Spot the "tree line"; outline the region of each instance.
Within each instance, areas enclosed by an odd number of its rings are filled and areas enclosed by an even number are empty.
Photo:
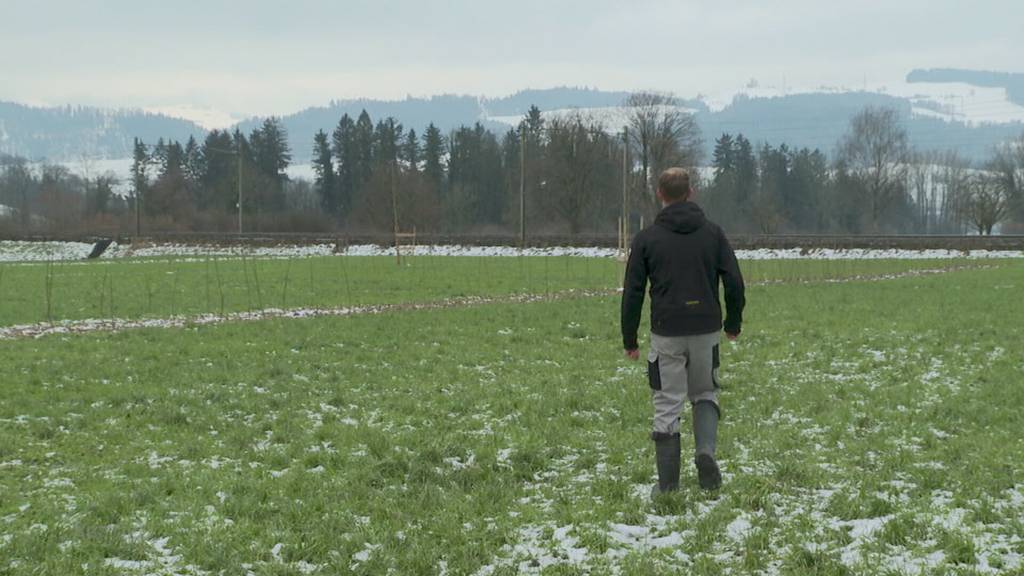
[[[757,148],[741,135],[724,134],[716,140],[706,198],[707,208],[729,229],[751,233],[837,233],[991,234],[996,226],[1007,221],[1024,222],[1024,136],[993,150],[989,160],[976,166],[953,150],[920,152],[913,149],[894,109],[868,107],[854,117],[831,162],[820,150],[799,149],[763,144]]]
[[[717,136],[711,159],[703,158],[702,134],[693,116],[679,107],[671,96],[643,93],[630,96],[622,108],[621,129],[610,130],[599,118],[580,112],[545,116],[533,105],[519,124],[498,135],[478,123],[445,134],[432,123],[420,134],[390,117],[374,120],[364,111],[354,118],[344,114],[331,131],[318,131],[311,140],[313,181],[287,178],[292,155],[284,128],[277,119],[269,118],[246,135],[238,131],[211,131],[202,142],[159,140],[151,145],[136,140],[127,197],[115,194],[113,176],[80,177],[52,165],[36,170],[19,158],[0,159],[0,226],[24,231],[81,227],[106,232],[203,231],[264,231],[390,233],[396,231],[501,234],[613,234],[624,215],[633,231],[642,219],[650,223],[658,210],[653,185],[662,169],[679,165],[692,170],[700,204],[731,233],[991,233],[1002,221],[1024,222],[1024,136],[993,150],[990,159],[981,165],[966,161],[954,151],[915,152],[895,109],[868,107],[854,117],[831,159],[821,150],[751,142],[740,133]]]
[[[627,203],[651,212],[654,194],[649,192],[649,173],[678,163],[695,167],[700,159],[700,136],[693,118],[667,105],[671,101],[664,96],[642,95],[631,97],[636,129],[628,140],[606,130],[598,120],[579,113],[547,118],[533,105],[520,124],[499,135],[478,124],[461,127],[446,135],[430,123],[421,136],[389,117],[374,123],[365,111],[354,119],[344,114],[330,134],[320,130],[314,137],[313,155],[314,187],[322,211],[338,227],[360,231],[417,230],[456,233],[501,233],[528,226],[531,233],[613,233],[622,210],[623,188],[627,189]]]

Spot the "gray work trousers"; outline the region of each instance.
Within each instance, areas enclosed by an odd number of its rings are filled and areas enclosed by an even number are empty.
[[[692,404],[701,401],[709,401],[718,406],[718,389],[716,369],[713,365],[713,349],[719,344],[720,332],[716,332],[691,336],[667,337],[651,333],[651,349],[648,356],[648,372],[654,409],[653,432],[673,434],[680,432],[680,418],[687,399]]]

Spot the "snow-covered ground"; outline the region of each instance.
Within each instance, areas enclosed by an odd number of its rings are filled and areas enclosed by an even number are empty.
[[[990,123],[1024,122],[1024,107],[1010,101],[1004,88],[981,87],[963,83],[944,83],[908,82],[900,81],[870,84],[859,87],[843,87],[825,86],[804,88],[764,86],[747,87],[733,92],[725,91],[701,96],[712,111],[718,111],[729,105],[736,96],[743,95],[753,98],[772,98],[805,93],[833,94],[860,91],[882,94],[909,100],[916,115],[940,118],[949,121],[959,121],[974,125]]]
[[[871,260],[886,259],[909,260],[940,259],[973,259],[1018,258],[1024,257],[1024,251],[1000,250],[976,250],[964,251],[944,249],[911,250],[899,249],[814,249],[810,250],[794,249],[758,249],[754,250],[736,250],[737,256],[739,260],[792,260],[799,259],[822,260]]]
[[[696,95],[713,112],[719,112],[727,107],[739,96],[754,98],[776,98],[801,94],[838,94],[852,92],[865,92],[882,94],[909,100],[915,115],[962,122],[972,125],[1024,122],[1024,107],[1010,101],[1005,88],[976,86],[964,83],[942,83],[908,82],[902,80],[893,82],[877,83],[853,87],[827,86],[781,86],[753,84],[731,90],[720,90]],[[621,107],[562,109],[543,112],[545,118],[564,116],[573,112],[579,112],[601,121],[607,130],[620,131],[625,124],[627,116],[626,109]],[[521,121],[522,116],[490,116],[486,119],[515,126]],[[681,109],[688,112],[693,110]]]
[[[227,129],[239,122],[245,120],[247,116],[225,112],[214,108],[185,105],[176,105],[172,106],[158,106],[144,108],[148,112],[191,121],[208,130]]]
[[[993,88],[979,87],[962,83],[900,83],[889,86],[881,86],[877,88],[878,92],[911,100],[913,113],[918,115],[936,117],[948,121],[958,121],[973,125],[1024,122],[1024,107],[1010,101],[1005,88]]]
[[[92,250],[92,244],[72,242],[34,242],[0,241],[0,263],[11,262],[27,262],[68,261],[85,259]]]
[[[197,245],[167,243],[136,247],[113,244],[104,255],[102,259],[147,258],[245,257],[262,258],[297,258],[337,254],[334,244],[259,246],[231,246]],[[961,259],[1023,258],[1024,252],[1004,250],[978,250],[966,251],[935,249],[930,250],[836,249],[758,249],[736,251],[739,260],[791,260],[800,259],[833,260],[898,259]],[[620,251],[612,248],[582,247],[519,248],[498,246],[419,246],[403,248],[403,254],[422,256],[463,256],[486,257],[547,256],[559,257],[612,258],[620,256]],[[27,242],[1,241],[0,246],[0,262],[34,262],[83,260],[92,250],[92,244],[69,242]],[[394,256],[394,248],[374,245],[352,245],[340,253],[350,256]]]

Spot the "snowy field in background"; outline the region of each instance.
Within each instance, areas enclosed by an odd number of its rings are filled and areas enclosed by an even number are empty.
[[[871,84],[861,87],[837,87],[833,86],[799,87],[752,84],[736,90],[721,90],[697,96],[713,112],[720,112],[732,104],[735,98],[739,96],[755,99],[767,99],[806,94],[839,94],[855,92],[877,93],[905,99],[910,101],[913,115],[967,123],[972,126],[1018,122],[1024,122],[1024,107],[1010,101],[1006,89],[997,87],[981,87],[963,83],[934,83],[916,82],[912,83],[901,81]],[[624,107],[602,107],[598,108],[574,108],[544,111],[541,115],[546,119],[564,117],[574,112],[578,112],[601,122],[607,130],[620,131],[628,122],[628,109]],[[516,127],[524,116],[514,116],[486,116],[487,120],[498,122]],[[694,112],[689,109],[680,107],[681,112]]]
[[[809,93],[832,94],[863,92],[882,94],[909,100],[915,115],[937,118],[948,121],[958,121],[973,125],[1024,122],[1024,107],[1010,101],[1006,89],[997,87],[981,87],[963,83],[946,83],[908,82],[902,80],[892,82],[869,84],[862,87],[837,87],[831,86],[805,87],[749,86],[733,91],[721,91],[700,97],[713,112],[721,111],[731,104],[734,98],[741,95],[751,98],[775,98]]]
[[[232,246],[194,245],[167,243],[133,248],[129,245],[113,244],[103,256],[103,260],[134,258],[244,257],[261,258],[298,258],[342,254],[350,256],[392,256],[396,253],[392,247],[372,245],[353,245],[341,252],[336,252],[333,244],[261,246]],[[960,259],[1023,258],[1024,252],[1008,250],[980,250],[964,251],[940,249],[922,250],[875,249],[758,249],[736,251],[739,260],[797,260],[802,259],[833,260],[904,259]],[[621,253],[614,248],[584,247],[519,248],[495,246],[419,246],[402,248],[405,255],[430,256],[508,257],[531,256],[602,258],[617,258]],[[0,241],[0,263],[22,262],[73,261],[84,260],[93,248],[93,244],[74,242],[34,242]]]
[[[960,83],[906,83],[893,85],[887,92],[884,88],[877,90],[890,95],[909,99],[912,104],[912,112],[917,115],[935,117],[947,121],[958,121],[974,126],[985,124],[997,124],[1015,122],[1024,122],[1024,107],[1009,101],[1006,89],[981,87]]]

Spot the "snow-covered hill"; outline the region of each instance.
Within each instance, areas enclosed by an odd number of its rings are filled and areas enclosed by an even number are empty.
[[[831,96],[850,94],[873,94],[892,97],[909,103],[913,115],[926,118],[933,118],[975,126],[997,124],[1024,123],[1024,107],[1012,101],[1006,88],[977,86],[962,82],[909,82],[904,81],[853,88],[820,86],[804,88],[750,85],[734,90],[698,95],[696,99],[703,103],[707,111],[713,114],[722,112],[740,100],[765,100],[782,99],[800,95],[818,95],[825,101]],[[543,115],[548,118],[563,117],[573,113],[580,113],[603,124],[609,130],[619,130],[628,122],[628,113],[623,107],[604,106],[600,107],[570,107],[545,110]],[[522,115],[488,115],[488,120],[510,125],[518,125]],[[702,109],[691,106],[680,106],[679,110],[700,115]]]

